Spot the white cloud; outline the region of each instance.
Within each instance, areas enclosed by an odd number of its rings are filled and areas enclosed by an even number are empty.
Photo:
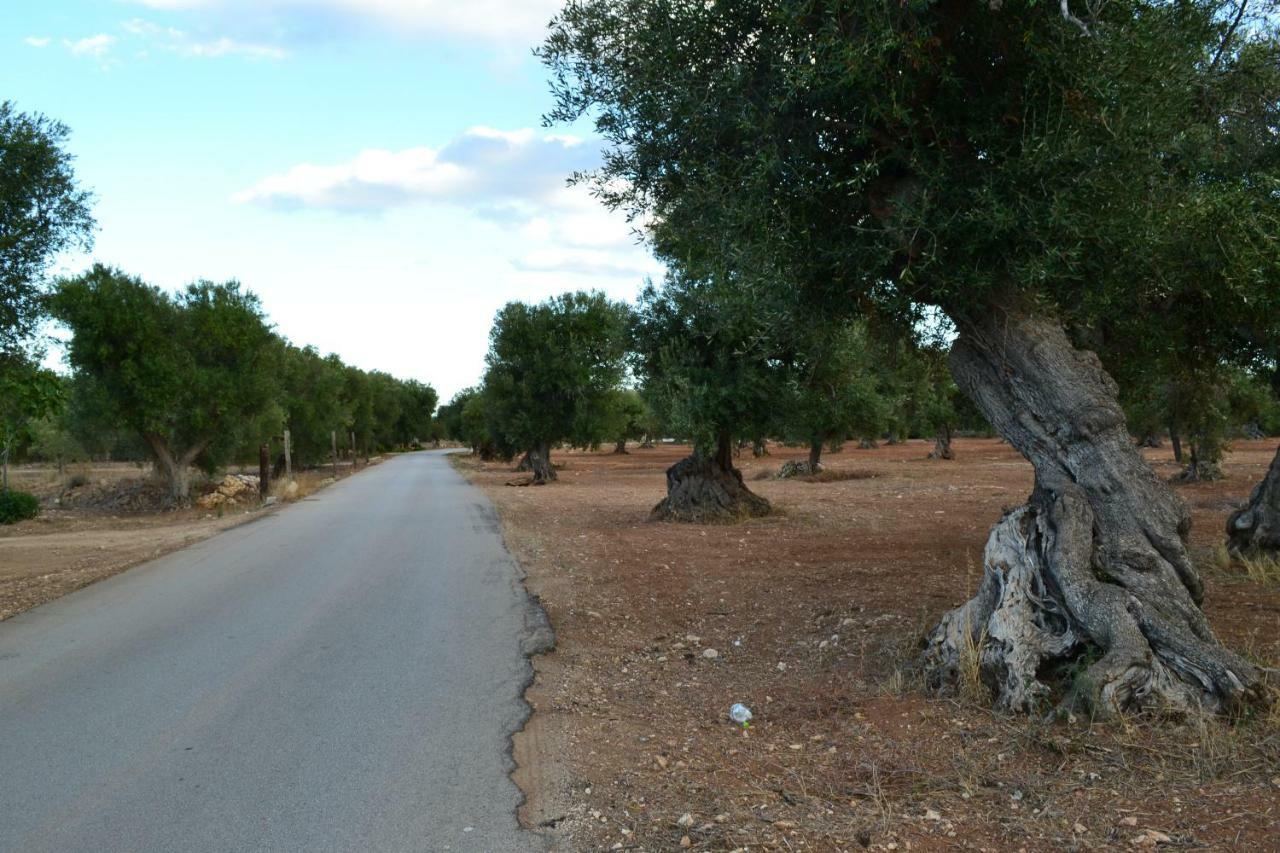
[[[78,56],[89,56],[97,58],[103,57],[117,40],[115,36],[107,34],[98,34],[73,41],[64,39],[63,43],[72,54]]]
[[[546,25],[561,7],[563,0],[131,0],[141,5],[165,11],[199,10],[214,12],[228,12],[243,20],[251,16],[281,17],[302,20],[317,14],[336,14],[354,21],[369,22],[400,31],[467,37],[499,42],[531,44],[540,40]]]
[[[239,41],[228,37],[224,37],[203,41],[194,39],[184,30],[163,26],[147,20],[134,19],[125,23],[122,28],[129,35],[155,43],[159,48],[185,57],[200,58],[214,58],[237,55],[258,59],[283,59],[289,54],[283,49],[273,45]]]
[[[235,202],[282,210],[318,209],[347,214],[380,214],[414,204],[439,205],[460,209],[508,237],[511,269],[522,274],[560,273],[580,276],[626,278],[635,281],[656,270],[652,259],[637,244],[637,235],[622,216],[605,210],[585,187],[566,187],[566,180],[572,172],[592,169],[600,163],[600,143],[530,130],[504,131],[479,127],[470,129],[439,148],[418,147],[397,151],[370,149],[345,162],[331,165],[302,164],[271,176],[232,197]]]
[[[565,207],[564,182],[573,171],[594,168],[599,162],[599,146],[572,137],[540,134],[530,129],[508,132],[478,126],[467,131],[438,150],[424,147],[393,151],[374,149],[363,151],[349,162],[326,166],[304,164],[266,178],[233,198],[240,203],[255,203],[285,209],[311,207],[350,212],[378,212],[413,202],[431,200],[463,204],[489,219],[523,221],[533,220],[539,207]]]
[[[51,42],[50,37],[41,37],[29,36],[24,39],[24,43],[32,47],[41,48],[48,46]]]

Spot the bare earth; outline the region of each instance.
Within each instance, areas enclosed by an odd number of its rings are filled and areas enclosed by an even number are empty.
[[[1004,508],[1020,504],[1031,489],[1031,468],[1004,443],[958,440],[956,462],[928,461],[929,442],[841,452],[824,461],[852,478],[832,483],[756,481],[752,477],[804,452],[774,447],[767,459],[739,461],[751,487],[775,503],[776,516],[728,525],[697,526],[647,522],[648,511],[664,494],[663,471],[688,449],[665,446],[628,455],[559,453],[560,483],[544,488],[508,488],[523,478],[503,465],[456,461],[499,507],[509,546],[520,559],[556,630],[558,650],[536,660],[537,679],[527,695],[536,712],[516,746],[518,780],[530,795],[524,818],[554,835],[565,850],[1127,850],[1149,848],[1280,850],[1280,713],[1230,726],[1212,721],[1047,722],[994,715],[976,701],[927,695],[914,684],[909,669],[915,643],[941,612],[962,602],[977,585],[985,536]],[[1250,583],[1216,556],[1227,513],[1265,472],[1276,442],[1241,442],[1227,460],[1225,481],[1178,488],[1194,512],[1193,548],[1207,577],[1208,613],[1223,639],[1273,668],[1280,659],[1280,588]],[[726,719],[732,702],[749,704],[756,717],[745,733]],[[1168,449],[1148,452],[1161,474],[1176,472]]]

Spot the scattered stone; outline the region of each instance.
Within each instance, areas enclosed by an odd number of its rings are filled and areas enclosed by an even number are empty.
[[[677,821],[677,825],[681,827],[689,827],[693,825],[694,819],[691,813],[684,813]]]
[[[692,845],[692,841],[689,835],[686,834],[681,837],[679,844],[681,848],[690,848]]]
[[[1138,823],[1138,819],[1134,816],[1125,816],[1118,821],[1119,825],[1129,827],[1135,827]]]
[[[785,672],[788,668],[786,662],[779,661],[776,666],[777,671],[781,672]]]
[[[1087,827],[1077,821],[1073,826],[1073,832],[1078,835],[1084,835],[1087,831]]]
[[[926,808],[924,818],[931,821],[941,821],[942,818],[939,812],[931,808]]]
[[[706,659],[713,659],[718,658],[719,654],[717,650],[713,648],[706,648],[702,653],[702,657]]]

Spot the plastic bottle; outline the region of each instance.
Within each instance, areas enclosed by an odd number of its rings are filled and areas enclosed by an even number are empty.
[[[751,711],[748,707],[741,703],[736,703],[729,709],[729,716],[732,721],[744,727],[748,725],[753,716]]]

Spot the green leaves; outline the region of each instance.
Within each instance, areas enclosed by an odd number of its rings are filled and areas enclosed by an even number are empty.
[[[94,223],[90,210],[91,196],[77,186],[72,169],[72,156],[65,149],[69,129],[43,115],[18,113],[8,101],[0,103],[0,355],[15,355],[26,343],[43,311],[40,299],[47,269],[57,254],[72,247],[89,247]]]
[[[608,437],[610,396],[623,379],[629,309],[597,292],[566,293],[535,306],[513,301],[498,312],[492,329],[483,391],[485,416],[495,443],[526,449],[542,444],[553,444],[566,441],[582,447],[597,444]]]

